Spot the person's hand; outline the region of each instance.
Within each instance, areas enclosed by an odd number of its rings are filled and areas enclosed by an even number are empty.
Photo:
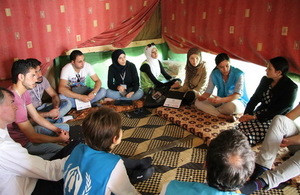
[[[300,139],[300,135],[293,135],[295,136],[286,137],[288,138],[283,138],[283,139],[280,145],[282,147],[286,147],[292,145],[298,145],[300,144],[300,140],[298,139]]]
[[[54,119],[58,119],[59,115],[59,108],[55,108],[51,110],[48,112],[48,117]]]
[[[82,101],[83,102],[87,102],[91,100],[89,96],[85,95],[80,95],[78,99]]]
[[[60,134],[57,136],[60,138],[61,142],[65,142],[64,143],[69,141],[69,132],[64,130],[61,130]]]
[[[181,82],[177,81],[175,81],[175,82],[171,87],[171,89],[175,89],[180,87],[181,86]]]
[[[117,87],[117,90],[120,92],[122,92],[126,90],[125,87],[120,85],[120,86]]]
[[[94,92],[90,92],[88,95],[89,101],[95,98],[96,95],[94,95]]]
[[[129,92],[126,96],[126,98],[131,98],[133,96],[134,92]]]
[[[256,119],[257,118],[253,115],[246,114],[244,115],[239,118],[239,122],[244,122]]]
[[[207,99],[207,98],[201,95],[198,95],[197,99],[200,101],[203,101]]]
[[[222,103],[222,98],[217,96],[214,96],[207,98],[208,101],[214,104],[218,104]]]

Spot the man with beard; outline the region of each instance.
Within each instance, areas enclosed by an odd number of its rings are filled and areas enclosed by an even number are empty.
[[[13,123],[8,125],[9,134],[15,141],[19,143],[28,150],[29,154],[36,155],[41,157],[45,159],[49,159],[64,147],[56,143],[63,143],[69,140],[69,124],[59,124],[57,123],[54,125],[48,121],[38,113],[32,104],[28,89],[33,89],[36,85],[37,80],[36,69],[36,65],[28,60],[19,60],[14,62],[11,70],[12,78],[12,85],[7,89],[11,90],[14,95],[14,99],[17,110],[16,115],[16,119]],[[28,119],[28,114],[34,122],[39,125],[33,127],[31,123]]]
[[[41,66],[40,67],[41,63],[39,60],[32,58],[26,59],[37,66],[35,70],[37,78],[37,85],[33,89],[29,90],[31,98],[32,104],[36,109],[40,115],[47,119],[49,121],[53,123],[58,123],[63,122],[63,121],[62,117],[66,115],[69,111],[71,108],[71,102],[67,99],[60,100],[59,96],[56,92],[51,86],[47,78],[42,75]],[[50,97],[51,97],[52,103],[44,103],[42,102],[42,98],[45,90]]]

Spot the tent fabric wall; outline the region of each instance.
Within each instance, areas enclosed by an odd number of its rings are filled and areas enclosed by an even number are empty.
[[[85,46],[96,46],[104,44],[112,44],[117,47],[124,47],[130,43],[141,30],[158,5],[161,4],[163,36],[173,52],[178,53],[185,53],[190,47],[197,46],[208,52],[214,53],[227,52],[231,57],[264,65],[267,59],[280,55],[287,57],[292,66],[290,70],[295,73],[300,73],[300,25],[298,25],[300,0],[285,0],[215,0],[211,1],[203,0],[93,0],[78,0],[74,1],[64,0],[40,0],[36,1],[30,0],[1,0],[0,9],[0,42],[0,80],[9,79],[11,66],[14,60],[28,58],[37,58],[44,64],[41,70],[45,73],[48,67],[52,65],[53,59],[74,48]]]
[[[89,45],[91,42],[93,45],[100,44],[113,44],[118,47],[123,47],[129,44],[136,36],[143,27],[154,11],[160,0],[140,0],[136,1],[128,0],[78,0],[74,1],[66,0],[40,0],[36,1],[32,0],[1,0],[0,7],[0,39],[1,43],[0,48],[0,80],[9,79],[11,66],[14,60],[18,59],[33,58],[37,58],[43,63],[42,70],[45,73],[48,67],[52,65],[53,59],[63,54],[67,51],[74,48]]]
[[[173,52],[180,53],[185,53],[191,47],[198,46],[204,51],[216,54],[223,52],[227,53],[233,58],[251,62],[257,64],[264,65],[268,59],[278,56],[285,56],[289,61],[291,66],[289,71],[300,74],[300,27],[299,22],[300,14],[299,10],[300,6],[300,0],[291,0],[287,1],[281,0],[216,0],[211,1],[203,0],[164,0],[161,2],[162,10],[162,25],[163,37]]]

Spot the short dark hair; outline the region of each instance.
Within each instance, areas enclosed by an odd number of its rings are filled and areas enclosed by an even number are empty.
[[[225,53],[222,53],[218,54],[215,58],[215,63],[218,67],[219,63],[220,63],[225,60],[230,61],[230,60],[229,56]]]
[[[287,71],[288,73],[289,66],[288,62],[284,57],[278,56],[280,57],[276,57],[269,60],[271,64],[272,64],[275,69],[275,70],[283,72],[282,73],[282,75],[286,75]]]
[[[79,50],[73,50],[70,55],[70,61],[75,61],[78,55],[79,56],[85,55]]]
[[[18,80],[18,75],[21,74],[26,75],[32,67],[34,70],[37,66],[37,65],[33,63],[29,60],[20,59],[20,60],[14,62],[11,69],[12,83],[16,84]]]
[[[0,88],[0,103],[1,105],[4,101],[5,95],[4,94],[5,92],[12,96],[13,98],[14,96],[14,94],[9,90],[5,88],[1,87]]]
[[[38,60],[34,58],[28,58],[25,60],[27,60],[36,65],[36,66],[40,66],[41,64],[42,63]]]
[[[114,110],[110,108],[106,107],[102,107],[97,110],[93,112],[90,113],[84,120],[82,125],[83,129],[83,133],[86,144],[92,148],[99,151],[104,151],[108,152],[111,150],[111,146],[113,143],[113,139],[115,136],[119,138],[121,127],[121,116]]]
[[[207,181],[209,186],[216,188],[221,191],[233,191],[237,190],[242,187],[252,173],[254,169],[255,165],[255,154],[252,150],[246,137],[246,136],[237,130],[225,130],[219,134],[216,138],[212,140],[208,148],[207,153],[206,159],[207,175]]]

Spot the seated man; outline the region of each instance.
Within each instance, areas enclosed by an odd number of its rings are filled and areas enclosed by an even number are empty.
[[[28,151],[19,144],[12,140],[8,133],[7,125],[15,121],[17,108],[14,102],[14,94],[8,90],[0,87],[0,152],[1,156],[0,167],[0,194],[17,194],[21,195],[34,194],[60,194],[55,192],[60,189],[62,195],[62,187],[58,188],[60,185],[56,182],[51,182],[39,180],[38,179],[57,181],[63,178],[63,169],[66,159],[66,158],[59,160],[48,161],[36,156],[28,154]]]
[[[72,104],[72,108],[76,108],[75,99],[77,99],[83,102],[89,102],[93,103],[98,101],[106,96],[106,90],[103,88],[101,88],[101,81],[90,64],[84,61],[84,56],[82,52],[78,50],[74,50],[70,55],[70,63],[66,64],[62,69],[60,77],[59,88],[59,92],[62,99],[69,99]],[[88,75],[95,83],[94,87],[93,89],[86,86],[85,82],[87,78]],[[97,105],[96,103],[93,105]]]
[[[38,195],[42,194],[45,195],[63,195],[63,169],[67,158],[63,158],[70,154],[73,149],[79,142],[75,140],[71,142],[51,158],[51,161],[45,160],[37,156],[29,154],[27,150],[17,143],[10,137],[7,129],[7,125],[14,122],[17,118],[16,113],[17,107],[14,101],[14,93],[4,88],[0,87],[0,153],[1,157],[0,164],[0,194],[8,194],[29,195],[27,194]],[[136,166],[142,167],[142,166],[146,167],[151,166],[151,162],[149,158],[143,159],[124,159],[124,164],[127,170],[133,169]],[[136,182],[143,181],[147,179],[151,176],[148,172],[144,173],[135,172],[131,174],[131,178]],[[53,181],[59,181],[57,182],[51,182]],[[53,160],[58,159],[60,160]]]
[[[220,133],[216,138],[212,140],[208,148],[206,157],[207,179],[207,184],[192,182],[185,182],[173,180],[163,187],[161,194],[171,195],[175,194],[196,195],[219,194],[217,195],[226,194],[231,194],[229,195],[239,194],[239,188],[242,187],[252,173],[254,168],[255,160],[255,154],[252,150],[246,137],[240,132],[236,130],[227,130]]]
[[[17,142],[27,149],[30,154],[37,155],[45,159],[49,159],[60,150],[64,147],[56,143],[69,142],[69,124],[59,124],[57,123],[54,125],[41,116],[32,105],[31,100],[28,89],[32,89],[36,86],[37,78],[35,71],[36,65],[27,60],[19,60],[14,62],[12,68],[12,80],[13,84],[9,88],[14,95],[15,104],[17,108],[16,119],[14,123],[8,125],[8,129],[11,137]],[[28,113],[32,120],[40,126],[33,127],[28,119]]]
[[[265,189],[267,190],[278,186],[279,184],[297,176],[300,174],[300,126],[294,120],[300,116],[300,103],[298,106],[284,116],[285,115],[278,115],[274,117],[268,130],[259,153],[257,157],[255,170],[249,181],[245,185],[241,190],[245,194],[250,194],[257,190]],[[281,147],[288,147],[290,151],[293,155],[287,160],[278,166],[274,170],[270,170],[280,148]]]
[[[62,117],[64,116],[70,111],[71,107],[71,103],[68,99],[60,100],[58,95],[55,91],[51,86],[47,78],[42,75],[41,66],[40,68],[41,63],[39,60],[32,58],[26,60],[33,62],[31,63],[36,64],[36,68],[37,84],[33,89],[29,90],[31,98],[32,104],[37,110],[39,114],[45,118],[49,121],[53,123],[58,123],[63,122]],[[44,93],[44,91],[51,97],[52,101],[52,103],[43,103],[42,101],[42,97]]]

